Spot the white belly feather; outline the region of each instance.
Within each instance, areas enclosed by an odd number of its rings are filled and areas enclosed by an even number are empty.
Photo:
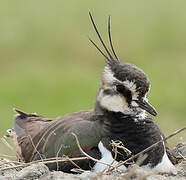
[[[114,160],[112,155],[111,152],[104,147],[102,142],[100,141],[98,145],[99,150],[101,153],[102,159],[101,157],[100,162],[101,162],[112,165],[112,166],[116,166],[118,163],[118,162]],[[99,163],[98,162],[94,165],[93,170],[95,172],[107,172],[105,171],[109,170],[110,167],[101,163]],[[119,169],[126,170],[126,167],[123,165],[119,167]]]

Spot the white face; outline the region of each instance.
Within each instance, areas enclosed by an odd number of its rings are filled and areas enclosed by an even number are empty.
[[[136,114],[145,114],[145,111],[138,107],[140,106],[134,101],[137,100],[138,100],[138,94],[136,91],[136,86],[135,82],[132,82],[127,80],[123,82],[120,81],[115,78],[111,70],[107,65],[104,69],[102,77],[102,82],[100,91],[97,97],[97,99],[102,107],[110,111],[119,112],[121,112],[125,114],[131,114],[129,115]],[[121,94],[117,92],[116,88],[116,84],[120,84],[127,88],[131,92],[132,100],[130,104],[130,107],[125,97]],[[104,90],[108,90],[112,93],[104,93]],[[146,94],[144,98],[147,99],[146,96],[147,98]]]
[[[112,95],[104,94],[104,89],[101,89],[99,94],[97,98],[100,103],[101,106],[106,109],[110,111],[119,112],[121,112],[127,114],[133,114],[133,111],[130,107],[129,109],[129,105],[126,100],[124,96],[122,96],[119,94]]]

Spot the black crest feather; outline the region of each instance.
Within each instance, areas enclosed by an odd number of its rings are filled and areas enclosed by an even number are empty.
[[[100,34],[94,21],[91,13],[89,11],[89,15],[93,26],[95,31],[96,31],[96,35],[97,34],[99,39],[105,50],[107,54],[107,55],[101,50],[93,40],[89,38],[90,41],[96,48],[106,59],[108,65],[111,66],[120,62],[115,52],[112,41],[111,34],[110,21],[110,17],[109,15],[108,22],[108,31],[109,41],[112,52],[112,54],[106,46]],[[114,54],[114,58],[113,56]]]

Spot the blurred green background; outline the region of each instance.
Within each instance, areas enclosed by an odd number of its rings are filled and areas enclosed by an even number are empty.
[[[146,72],[151,80],[152,85],[149,102],[156,108],[159,113],[155,120],[166,135],[186,125],[186,97],[185,93],[186,87],[186,1],[162,0],[151,1],[135,0],[121,0],[113,1],[109,0],[95,1],[84,0],[80,1],[71,0],[67,1],[48,0],[38,1],[34,0],[30,1],[19,0],[21,1],[1,0],[0,13],[0,136],[6,135],[6,129],[13,127],[14,107],[27,112],[35,112],[53,118],[72,112],[92,108],[94,103],[95,96],[100,84],[101,73],[105,64],[103,58],[88,40],[89,35],[96,43],[98,39],[94,31],[88,16],[88,11],[91,11],[102,35],[108,41],[107,32],[107,23],[108,15],[111,15],[112,27],[112,35],[116,51],[121,60],[136,64]],[[172,147],[179,141],[186,137],[185,132],[173,138],[169,141]]]

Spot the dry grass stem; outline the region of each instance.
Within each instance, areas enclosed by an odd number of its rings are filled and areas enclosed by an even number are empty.
[[[82,173],[86,171],[84,170],[80,168],[81,169],[77,168],[75,168],[71,169],[71,172],[80,173]]]
[[[48,158],[50,159],[46,159],[34,161],[27,163],[23,163],[19,165],[12,166],[10,167],[0,168],[0,171],[9,170],[9,169],[22,168],[29,166],[33,164],[35,164],[39,162],[42,162],[44,164],[56,163],[57,161],[60,162],[67,162],[70,160],[66,158],[59,158],[61,159],[57,158],[59,159],[52,158]],[[70,158],[71,161],[82,160],[88,159],[90,158],[84,157],[80,157],[78,158]]]
[[[15,151],[13,147],[8,143],[4,137],[2,137],[1,140],[3,143],[4,144],[15,154]]]
[[[36,146],[35,146],[31,136],[29,134],[28,136],[29,138],[33,147],[36,153],[37,152],[39,155],[42,162],[43,158],[39,151],[37,150]]]
[[[53,125],[46,129],[46,130],[43,134],[41,138],[39,140],[35,146],[36,150],[37,148],[40,144],[42,141],[46,141],[45,138],[44,138],[47,133],[49,133],[49,132],[53,127],[54,129],[57,123],[57,120],[56,122],[52,124]],[[33,154],[30,159],[33,159],[34,155],[34,151]]]
[[[14,155],[12,155],[0,154],[0,157],[7,158],[16,158],[16,156]]]
[[[123,150],[127,155],[127,156],[131,155],[132,152],[124,146],[124,145],[121,141],[117,140],[115,141],[111,140],[111,144],[112,146],[117,148],[118,150],[118,148]],[[119,153],[119,152],[118,151],[118,153]]]
[[[86,171],[84,170],[73,161],[69,158],[67,158],[73,165],[77,167],[78,168],[74,168],[76,171],[77,169],[79,173],[81,171],[82,172]]]
[[[118,152],[117,147],[118,149],[119,144],[118,146],[118,142],[117,144],[116,142],[112,140],[111,143],[112,147],[113,147],[112,151],[114,152],[114,157],[112,162],[111,163],[112,166],[113,164],[116,160]],[[109,169],[110,171],[110,168]]]
[[[143,154],[145,155],[140,155],[135,164],[138,164],[136,165],[140,166],[148,156],[147,154]]]
[[[186,157],[185,157],[179,152],[178,154],[180,155],[182,159],[186,161]]]
[[[56,155],[56,160],[59,156],[58,157],[59,153],[61,150],[63,146],[63,145],[62,143]],[[59,168],[59,162],[55,163],[57,164],[57,172]]]
[[[105,163],[104,163],[100,161],[99,160],[92,157],[85,152],[83,150],[80,145],[78,138],[76,134],[72,133],[73,136],[75,137],[77,145],[81,153],[83,154],[90,159],[94,161],[105,165],[113,168],[115,167],[109,164]]]

